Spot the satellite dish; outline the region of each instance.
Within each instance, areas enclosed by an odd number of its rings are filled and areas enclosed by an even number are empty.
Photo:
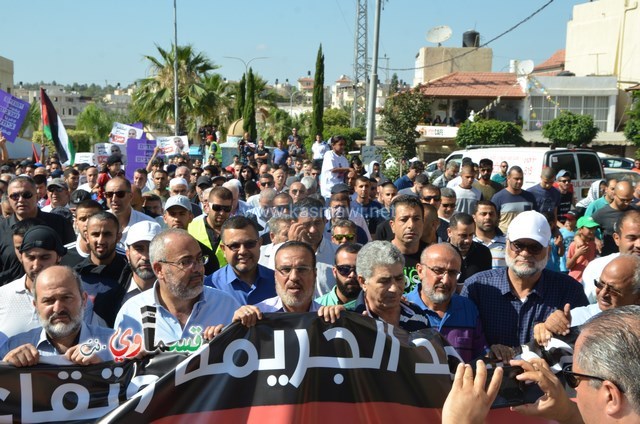
[[[531,60],[524,60],[519,62],[518,61],[516,68],[516,74],[519,75],[524,76],[528,75],[533,71],[534,67],[534,62]]]
[[[448,26],[445,25],[441,26],[437,26],[432,28],[428,31],[426,36],[426,40],[439,46],[443,42],[449,39],[452,34],[452,29]]]

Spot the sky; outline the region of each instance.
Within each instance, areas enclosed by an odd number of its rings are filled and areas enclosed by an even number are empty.
[[[0,0],[3,19],[0,41],[0,55],[14,61],[14,82],[44,82],[128,85],[148,75],[149,67],[145,55],[158,56],[155,45],[169,49],[173,39],[173,0],[32,0],[26,1]],[[318,46],[322,44],[325,60],[325,85],[330,85],[342,75],[353,76],[356,0],[177,0],[178,45],[190,44],[221,68],[216,71],[230,80],[238,80],[246,69],[241,61],[230,57],[241,58],[272,85],[276,79],[293,83],[309,71],[313,76]],[[421,47],[434,46],[425,39],[427,31],[434,26],[449,25],[453,36],[442,44],[447,47],[461,47],[463,32],[473,29],[481,33],[481,43],[488,41],[529,16],[550,0],[443,0],[385,0],[380,18],[380,57],[388,57],[379,63],[379,79],[384,81],[396,72],[400,79],[412,83],[416,54]],[[489,45],[493,50],[493,71],[507,71],[510,59],[530,59],[539,64],[565,45],[567,22],[571,19],[573,6],[587,0],[555,0],[533,18]],[[375,0],[368,0],[369,56],[372,57]]]

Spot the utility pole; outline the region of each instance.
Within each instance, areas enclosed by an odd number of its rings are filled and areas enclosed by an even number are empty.
[[[376,0],[376,8],[374,20],[374,32],[373,55],[373,59],[372,70],[370,79],[369,94],[367,112],[367,122],[366,145],[369,146],[373,146],[373,144],[375,133],[375,111],[377,92],[378,74],[377,76],[378,60],[379,34],[381,5],[382,0]]]
[[[177,6],[176,4],[177,0],[173,0],[174,8],[174,106],[175,122],[174,135],[177,136],[179,135],[179,120],[178,87],[178,54],[177,31]]]
[[[367,6],[368,0],[357,0],[356,21],[355,29],[354,69],[353,73],[354,83],[354,94],[351,124],[352,129],[357,126],[357,117],[358,105],[361,104],[366,108],[366,88],[364,88],[366,84],[368,58],[367,25],[368,18],[367,11]],[[358,86],[362,82],[362,89]]]

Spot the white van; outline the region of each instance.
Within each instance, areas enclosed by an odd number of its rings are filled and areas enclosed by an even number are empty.
[[[494,168],[493,173],[499,173],[501,161],[506,161],[510,167],[516,165],[522,167],[524,176],[523,188],[526,189],[539,183],[542,168],[547,166],[551,167],[557,172],[563,169],[571,173],[574,190],[577,200],[581,199],[586,196],[591,184],[595,181],[604,178],[604,172],[599,157],[595,151],[588,149],[572,149],[560,148],[552,149],[544,147],[491,147],[479,146],[453,152],[446,159],[447,163],[452,160],[460,163],[464,157],[469,157],[476,165],[482,158],[490,158],[493,162]]]

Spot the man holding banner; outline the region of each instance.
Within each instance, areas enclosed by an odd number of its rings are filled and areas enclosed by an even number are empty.
[[[99,346],[108,345],[113,331],[105,327],[90,326],[83,322],[84,312],[87,300],[87,295],[83,288],[81,279],[71,268],[56,265],[48,268],[40,273],[36,279],[33,290],[36,309],[42,326],[9,338],[0,349],[0,356],[4,362],[8,362],[17,367],[33,366],[40,362],[40,356],[64,355],[66,359],[76,364],[83,365],[93,364],[112,359],[110,352],[106,348],[95,353],[92,349],[88,353],[82,348],[82,344],[88,344],[96,340]]]

